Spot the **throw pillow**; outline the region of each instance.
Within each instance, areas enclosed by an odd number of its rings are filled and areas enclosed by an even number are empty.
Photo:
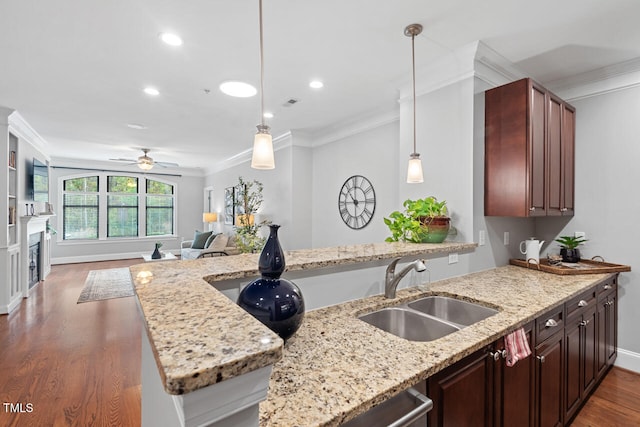
[[[194,238],[191,247],[193,249],[203,249],[205,248],[205,244],[207,240],[211,235],[214,232],[210,231],[206,232],[201,232],[197,230],[196,230],[194,234]]]
[[[219,251],[223,251],[225,248],[227,244],[228,238],[229,237],[224,234],[220,234],[215,237],[213,241],[209,247],[210,250]]]
[[[222,233],[212,233],[207,239],[204,245],[204,249],[207,249],[211,244],[216,237],[217,236]]]

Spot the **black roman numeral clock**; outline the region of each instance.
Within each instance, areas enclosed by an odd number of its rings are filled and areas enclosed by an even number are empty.
[[[361,229],[370,223],[375,211],[376,203],[375,191],[370,181],[362,175],[355,175],[348,178],[344,183],[339,193],[338,204],[339,212],[342,219],[347,226],[353,229]]]

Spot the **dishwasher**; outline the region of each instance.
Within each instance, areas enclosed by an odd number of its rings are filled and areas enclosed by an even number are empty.
[[[425,381],[403,391],[355,418],[343,424],[344,427],[427,427],[427,414],[433,407],[433,402],[425,395],[426,391],[426,381]]]

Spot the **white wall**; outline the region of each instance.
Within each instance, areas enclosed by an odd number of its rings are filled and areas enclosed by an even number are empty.
[[[640,262],[637,245],[640,240],[640,228],[636,227],[640,214],[640,201],[636,189],[640,179],[640,140],[640,86],[621,90],[570,102],[576,107],[575,216],[569,221],[550,224],[538,224],[538,231],[548,239],[552,239],[559,235],[572,235],[576,231],[586,231],[589,242],[580,249],[584,258],[600,255],[610,262],[631,265],[632,271],[628,273],[621,273],[619,283],[619,348],[634,353],[630,368],[640,372],[640,335],[636,329],[640,321]],[[558,247],[555,243],[550,249],[558,253]]]
[[[395,210],[401,210],[396,180],[398,166],[399,122],[394,122],[317,147],[313,149],[313,181],[311,189],[313,210],[312,237],[312,247],[321,247],[378,242],[384,241],[390,234],[382,219]],[[376,207],[370,223],[363,228],[356,230],[350,228],[342,221],[338,207],[338,194],[346,179],[354,175],[361,175],[368,178],[374,188],[376,199]]]
[[[62,204],[59,185],[62,177],[84,173],[91,173],[91,170],[72,169],[53,167],[50,171],[50,189],[51,201],[57,215],[51,222],[58,232],[52,239],[52,263],[64,263],[83,262],[141,257],[142,253],[152,253],[156,241],[163,242],[163,251],[179,252],[181,241],[191,239],[196,229],[202,230],[206,226],[202,223],[204,178],[199,176],[164,176],[158,175],[162,180],[175,183],[177,189],[176,208],[175,213],[177,221],[175,236],[171,237],[147,237],[131,239],[117,239],[82,241],[63,241]]]
[[[306,148],[292,145],[295,136],[289,134],[286,147],[275,151],[276,168],[272,170],[256,170],[251,168],[249,159],[231,167],[207,176],[205,180],[205,186],[213,188],[213,196],[212,205],[219,214],[219,222],[216,226],[218,231],[229,233],[235,233],[233,225],[224,225],[224,194],[225,188],[237,185],[239,175],[245,180],[256,179],[262,183],[264,187],[263,193],[264,201],[257,217],[258,221],[267,220],[280,225],[279,236],[283,249],[288,250],[311,247],[310,235],[309,230],[312,216],[309,209],[311,196],[309,183],[311,179],[310,154]],[[262,236],[268,235],[268,228],[261,231]]]

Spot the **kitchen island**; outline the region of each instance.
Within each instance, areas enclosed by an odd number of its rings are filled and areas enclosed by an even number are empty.
[[[187,396],[256,372],[267,378],[266,399],[259,404],[260,426],[323,425],[338,425],[439,371],[535,318],[551,307],[564,302],[609,276],[605,274],[565,277],[509,266],[432,283],[429,290],[414,288],[400,290],[394,300],[376,296],[307,312],[301,328],[283,347],[283,341],[213,288],[214,278],[221,280],[257,275],[257,254],[216,259],[138,265],[131,268],[153,355],[162,386],[167,393]],[[358,319],[361,314],[433,293],[471,300],[499,309],[498,314],[433,342],[411,342],[384,332]],[[444,253],[465,250],[474,246],[408,245],[376,244],[364,248],[346,247],[340,249],[314,250],[297,255],[293,252],[287,254],[288,269],[295,270],[388,259],[398,256],[412,256],[427,253],[435,246]],[[143,382],[143,411],[144,415],[145,386]]]

